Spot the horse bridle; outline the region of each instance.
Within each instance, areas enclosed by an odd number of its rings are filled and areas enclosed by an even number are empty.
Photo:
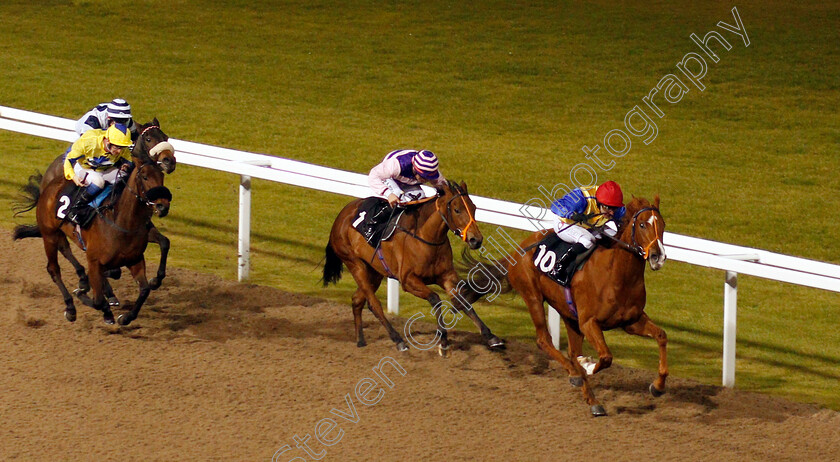
[[[657,212],[661,218],[661,213],[658,208],[650,206],[652,207],[645,207],[636,212],[633,216],[630,223],[631,229],[631,245],[613,236],[605,235],[626,250],[637,255],[646,261],[650,257],[649,252],[656,240],[651,241],[646,247],[639,245],[636,240],[636,230],[635,223],[641,213],[648,211]],[[656,221],[653,222],[655,235],[658,236],[658,230],[656,226]]]
[[[466,232],[476,221],[469,208],[464,197],[465,194],[459,191],[456,195],[451,198],[446,204],[447,213],[451,215],[451,205],[454,200],[460,198],[464,205],[466,211],[469,216],[470,220],[464,229],[459,228],[455,228],[451,225],[438,205],[437,200],[435,203],[436,209],[439,214],[446,225],[450,229],[465,242],[467,241]]]
[[[126,180],[126,188],[142,203],[147,206],[154,206],[154,201],[161,197],[171,199],[171,194],[165,186],[156,186],[148,190],[144,190],[139,194],[133,190]],[[139,165],[136,175],[140,175],[142,169],[149,165],[158,166],[156,165],[144,162]],[[149,197],[150,193],[155,197]],[[140,183],[142,187],[142,180]]]

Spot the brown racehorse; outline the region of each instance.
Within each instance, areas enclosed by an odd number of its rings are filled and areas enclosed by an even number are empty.
[[[404,290],[430,303],[438,325],[437,333],[439,352],[443,355],[448,353],[449,344],[440,296],[429,288],[429,284],[436,284],[451,294],[460,280],[454,268],[451,246],[446,234],[451,230],[474,249],[480,248],[483,238],[474,219],[476,206],[470,201],[465,183],[458,184],[451,181],[437,189],[437,196],[408,205],[392,238],[380,244],[382,259],[377,256],[374,250],[352,225],[357,218],[356,211],[362,199],[355,200],[343,208],[333,224],[326,250],[326,261],[323,271],[324,286],[339,281],[343,264],[347,266],[359,287],[351,298],[358,347],[366,346],[362,325],[362,311],[366,303],[386,329],[400,351],[409,349],[400,335],[385,317],[382,307],[375,294],[384,277],[389,274],[399,280]],[[469,305],[464,305],[455,297],[454,306],[468,315],[480,330],[490,348],[503,347],[503,341],[494,335]]]
[[[644,311],[646,296],[644,280],[645,262],[654,270],[660,269],[666,258],[662,242],[665,224],[659,209],[659,196],[655,196],[653,205],[643,198],[634,198],[626,207],[626,214],[620,224],[616,241],[605,246],[598,246],[580,271],[575,274],[571,282],[571,290],[577,309],[577,316],[571,311],[564,294],[564,288],[539,271],[535,263],[536,246],[551,230],[539,230],[520,244],[525,254],[514,253],[512,263],[506,264],[507,278],[511,288],[520,294],[526,303],[535,326],[538,346],[552,358],[560,362],[569,374],[571,383],[581,388],[593,416],[607,415],[605,411],[592,392],[586,379],[586,372],[577,359],[582,354],[582,342],[584,338],[597,350],[599,358],[591,374],[611,366],[613,357],[604,339],[603,331],[620,327],[630,334],[654,338],[659,346],[659,376],[649,387],[650,394],[661,396],[665,391],[665,383],[668,372],[666,357],[667,338],[665,332],[654,324]],[[553,346],[547,326],[544,302],[548,302],[560,315],[566,325],[569,359]],[[468,290],[464,294],[469,303],[481,297],[476,292]],[[484,265],[490,270],[496,270],[494,275],[502,281],[505,277],[496,265]],[[499,267],[508,260],[501,260]]]
[[[114,318],[105,296],[106,281],[103,273],[109,269],[127,266],[140,287],[140,293],[131,311],[119,317],[120,325],[126,325],[135,319],[150,291],[145,272],[145,261],[143,255],[148,242],[148,225],[154,212],[163,218],[168,212],[172,193],[164,186],[164,174],[160,167],[148,157],[134,158],[135,165],[126,182],[125,189],[111,209],[98,213],[88,228],[81,231],[81,236],[87,247],[86,252],[90,284],[93,294],[92,299],[83,293],[76,294],[82,302],[102,312],[106,323],[113,324]],[[47,271],[61,292],[65,302],[65,317],[72,322],[76,320],[76,311],[72,297],[63,283],[57,257],[59,251],[66,256],[69,252],[68,236],[78,243],[74,235],[75,225],[56,215],[65,207],[58,207],[63,188],[69,182],[61,175],[55,178],[42,191],[36,186],[29,200],[36,205],[37,226],[21,225],[15,228],[12,238],[43,237],[47,259]]]
[[[172,173],[176,166],[176,161],[173,147],[168,141],[169,137],[160,128],[160,123],[156,117],[151,122],[144,124],[138,124],[138,137],[132,149],[132,156],[138,158],[149,157],[158,164],[165,173]],[[159,288],[166,272],[166,265],[170,244],[169,239],[165,236],[150,221],[149,236],[149,242],[159,244],[161,251],[160,260],[156,276],[149,281],[150,289],[155,290]],[[48,167],[40,181],[40,189],[44,190],[55,177],[64,175],[64,163],[65,153],[57,157]],[[61,253],[73,266],[80,278],[79,291],[86,293],[89,289],[88,280],[84,268],[70,251]],[[118,302],[106,280],[106,295],[112,305],[118,305]],[[121,269],[116,268],[105,273],[110,277],[119,278]]]

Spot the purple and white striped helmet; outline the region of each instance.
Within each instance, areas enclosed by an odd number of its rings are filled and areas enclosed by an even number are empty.
[[[430,151],[426,150],[421,150],[412,157],[412,163],[415,170],[421,178],[430,181],[439,178],[439,174],[438,167],[439,163],[436,155]]]

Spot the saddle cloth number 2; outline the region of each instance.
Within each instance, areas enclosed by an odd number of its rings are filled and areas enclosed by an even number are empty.
[[[70,204],[71,201],[68,195],[63,195],[57,200],[60,204],[56,212],[57,217],[63,219],[66,217],[66,211]]]

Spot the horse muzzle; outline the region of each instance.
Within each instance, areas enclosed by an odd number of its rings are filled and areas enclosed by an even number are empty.
[[[661,269],[667,259],[666,253],[664,247],[661,243],[657,243],[656,248],[651,250],[651,252],[648,257],[648,261],[650,268],[654,271]]]

